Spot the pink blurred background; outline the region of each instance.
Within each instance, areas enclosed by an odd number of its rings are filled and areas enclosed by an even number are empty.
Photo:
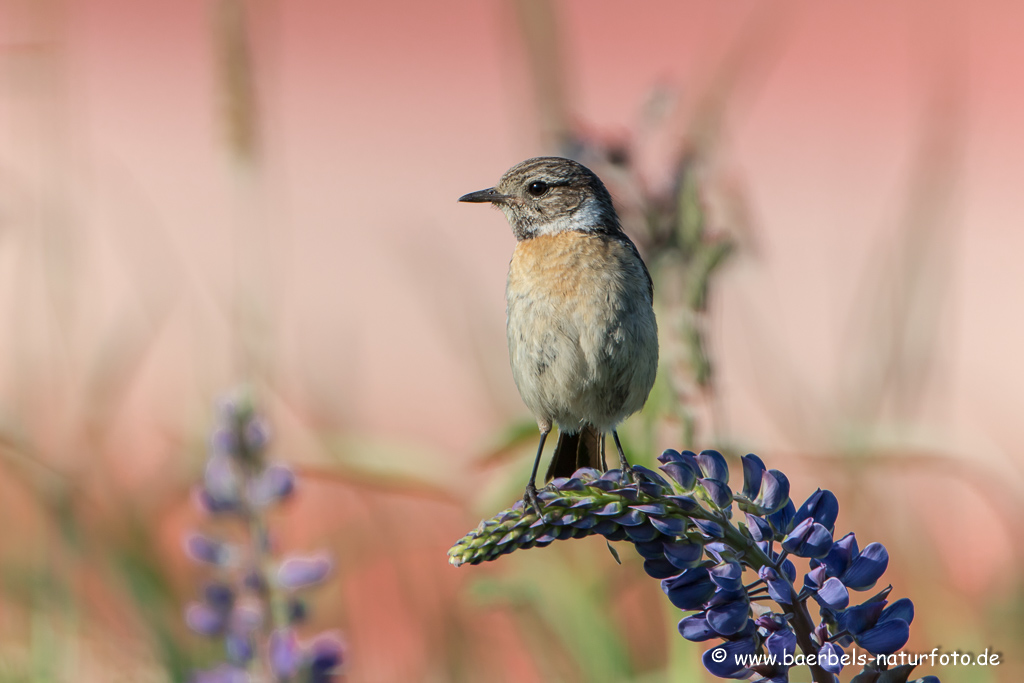
[[[32,615],[47,615],[61,648],[78,647],[54,679],[165,680],[153,640],[124,625],[139,618],[106,552],[130,546],[128,516],[157,531],[148,552],[167,567],[171,596],[187,597],[196,574],[178,555],[181,529],[199,523],[186,494],[200,468],[213,398],[240,381],[254,381],[276,428],[279,456],[312,474],[307,490],[279,521],[295,545],[327,545],[339,559],[339,579],[318,598],[318,624],[343,629],[351,644],[350,680],[594,680],[569,664],[540,661],[514,605],[492,596],[474,603],[476,578],[536,571],[539,560],[509,558],[506,567],[450,569],[443,551],[480,518],[512,502],[529,456],[480,467],[512,420],[527,418],[506,366],[503,288],[514,240],[501,214],[454,201],[463,193],[492,185],[509,165],[551,150],[552,121],[571,122],[600,136],[646,140],[636,160],[652,187],[662,183],[682,140],[711,139],[703,180],[711,223],[740,235],[742,249],[716,285],[710,326],[724,434],[790,473],[799,499],[819,485],[835,488],[844,506],[839,527],[886,543],[893,558],[890,581],[919,605],[911,649],[1002,647],[1008,663],[998,669],[937,672],[946,681],[1018,681],[1022,662],[1008,648],[1021,640],[1024,476],[1022,267],[1024,147],[1024,6],[1011,2],[651,2],[626,5],[605,0],[557,2],[149,2],[0,0],[0,487],[4,517],[30,520],[0,546],[0,562],[25,569],[56,560],[78,615],[75,627],[8,587],[0,660],[16,671],[41,647]],[[674,637],[667,609],[627,639],[644,679],[703,649]],[[644,622],[639,606],[660,611],[658,586],[629,567],[620,609],[628,623]],[[66,502],[89,542],[81,555],[64,547],[51,496]],[[563,560],[608,563],[602,548],[564,551]],[[438,653],[469,633],[471,657]],[[544,50],[523,38],[549,32]],[[703,681],[700,665],[674,670]],[[544,78],[561,85],[552,103]],[[688,446],[666,438],[656,448]]]

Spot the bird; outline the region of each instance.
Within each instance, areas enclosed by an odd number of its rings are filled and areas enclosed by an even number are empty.
[[[558,442],[544,481],[569,476],[584,466],[607,471],[604,455],[605,434],[612,432],[623,474],[640,484],[623,451],[616,426],[643,407],[654,384],[658,363],[658,337],[652,278],[633,241],[624,233],[609,191],[595,173],[576,161],[559,157],[535,157],[514,165],[494,187],[462,195],[459,202],[488,203],[504,212],[516,241],[506,283],[506,328],[511,370],[520,396],[537,421],[541,437],[523,501],[541,514],[535,484],[545,442],[554,425],[559,429]]]

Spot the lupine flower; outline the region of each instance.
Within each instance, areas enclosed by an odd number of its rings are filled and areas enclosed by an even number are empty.
[[[854,643],[875,655],[891,653],[906,645],[914,608],[907,598],[887,604],[890,588],[852,607],[851,592],[872,588],[887,568],[888,554],[882,544],[872,543],[860,552],[854,534],[832,540],[840,504],[833,493],[818,489],[799,508],[791,501],[788,477],[776,470],[769,470],[755,454],[743,457],[744,484],[737,494],[730,489],[728,463],[720,453],[666,450],[659,458],[661,473],[635,466],[631,477],[617,470],[580,469],[569,478],[558,478],[538,494],[542,507],[540,514],[520,502],[482,523],[449,550],[449,562],[455,566],[485,562],[517,550],[545,546],[557,540],[599,535],[610,541],[630,541],[644,560],[644,571],[661,582],[663,592],[674,606],[688,613],[678,623],[679,634],[694,642],[720,641],[704,653],[703,662],[710,673],[723,678],[751,678],[762,683],[780,683],[790,680],[786,655],[795,655],[799,645],[804,654],[823,656],[824,665],[810,668],[816,683],[834,683],[845,647]],[[870,683],[884,673],[886,683],[907,683],[913,666],[886,670],[872,663],[857,677],[857,683]],[[810,568],[797,591],[797,569],[786,555],[810,558]],[[807,608],[811,598],[819,605],[820,622],[815,625]],[[773,655],[775,660],[754,664],[746,655]],[[743,522],[734,523],[734,508],[739,508]],[[932,675],[914,683],[939,683]]]
[[[331,561],[324,555],[286,557],[277,562],[272,555],[265,520],[265,510],[291,497],[295,489],[295,475],[285,466],[268,462],[266,451],[270,438],[269,426],[245,398],[225,402],[210,441],[210,453],[196,497],[200,507],[210,515],[238,519],[247,536],[247,542],[237,546],[204,534],[192,533],[185,540],[185,551],[192,559],[217,571],[219,577],[205,586],[203,599],[189,604],[185,612],[186,623],[195,633],[224,640],[225,663],[208,670],[195,673],[194,683],[245,683],[261,681],[325,683],[336,679],[344,654],[339,638],[325,633],[304,644],[294,627],[305,619],[308,607],[295,593],[322,581],[330,574]]]

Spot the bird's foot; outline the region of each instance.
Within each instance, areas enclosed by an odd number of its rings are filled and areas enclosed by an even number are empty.
[[[543,517],[543,515],[537,490],[534,484],[531,482],[526,487],[523,499],[524,505],[527,508],[532,507],[539,519]]]
[[[621,465],[621,475],[623,484],[635,487],[637,494],[641,493],[641,485],[644,479],[640,472],[636,471],[628,462],[623,462]]]

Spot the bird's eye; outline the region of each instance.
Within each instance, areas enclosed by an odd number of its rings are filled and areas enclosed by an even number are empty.
[[[549,190],[549,185],[542,181],[534,181],[528,187],[528,192],[534,197],[539,197],[544,195]]]

